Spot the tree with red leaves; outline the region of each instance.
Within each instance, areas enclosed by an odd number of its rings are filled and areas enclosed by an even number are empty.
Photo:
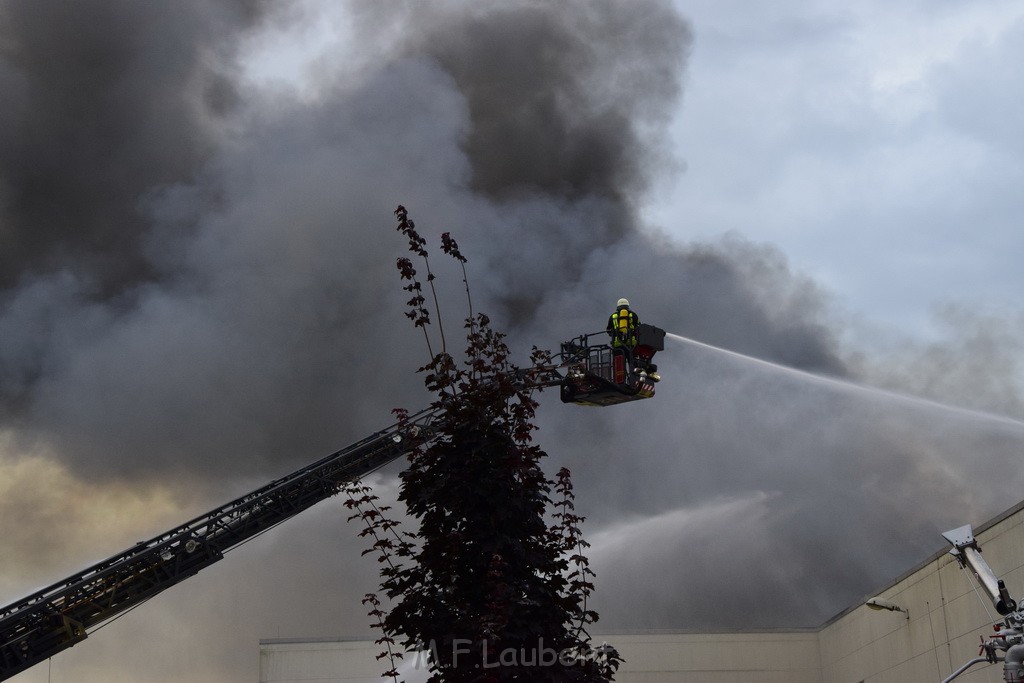
[[[400,499],[420,527],[414,534],[399,534],[377,508],[365,487],[350,492],[349,504],[367,524],[363,534],[373,536],[383,564],[381,589],[396,602],[386,614],[375,596],[367,596],[390,653],[396,643],[410,651],[426,651],[431,683],[502,681],[610,681],[621,660],[610,646],[592,647],[586,628],[599,616],[586,605],[593,586],[579,526],[583,519],[573,513],[573,492],[568,470],[562,469],[552,481],[539,466],[546,453],[532,442],[536,404],[530,384],[512,363],[502,334],[493,330],[486,315],[470,313],[465,324],[467,344],[461,364],[448,353],[442,337],[441,350],[434,354],[427,336],[431,360],[420,370],[440,412],[437,432],[410,454],[408,467],[401,475]],[[397,266],[410,294],[408,317],[425,332],[430,320],[426,299],[411,259],[401,258]],[[395,213],[413,254],[427,261],[426,243],[402,206]],[[448,232],[442,238],[442,250],[464,265],[466,261]],[[550,354],[534,349],[534,369],[550,361]],[[427,281],[432,289],[434,276],[427,264]]]

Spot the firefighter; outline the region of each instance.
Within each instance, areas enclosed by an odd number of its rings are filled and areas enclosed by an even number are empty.
[[[648,359],[638,357],[633,353],[638,341],[637,333],[640,322],[638,315],[630,309],[629,300],[620,297],[616,305],[616,310],[610,315],[607,326],[607,331],[611,338],[612,347],[621,348],[625,351],[627,360],[639,372],[642,379],[648,379],[657,382],[661,379],[656,370],[656,366],[652,365]]]
[[[629,301],[623,297],[617,301],[616,309],[609,317],[607,325],[607,331],[611,338],[613,347],[624,347],[631,356],[633,350],[637,343],[637,328],[640,323],[638,315],[630,309]]]

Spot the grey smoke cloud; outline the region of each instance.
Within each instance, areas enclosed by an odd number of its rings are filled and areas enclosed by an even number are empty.
[[[120,285],[147,276],[147,265],[138,252],[138,241],[148,222],[138,210],[139,198],[156,187],[188,179],[218,146],[219,128],[239,103],[230,57],[238,36],[261,21],[263,1],[255,0],[224,0],[216,3],[186,2],[171,6],[117,2],[58,3],[6,0],[0,8],[0,78],[6,103],[0,118],[0,211],[4,248],[0,256],[0,287],[13,287],[24,274],[68,269],[94,280],[94,285],[114,294]]]
[[[577,448],[563,448],[579,484],[599,503],[588,509],[591,523],[597,525],[595,563],[601,580],[630,590],[598,593],[595,607],[612,620],[624,619],[630,628],[641,628],[639,621],[655,619],[665,628],[720,628],[816,625],[941,548],[938,534],[961,519],[981,520],[1019,501],[1013,454],[1019,451],[1022,427],[870,391],[815,382],[680,344],[661,361],[662,373],[673,381],[659,385],[658,404],[631,415],[574,419]],[[604,547],[601,536],[624,520],[636,520],[637,529],[626,528],[614,543]],[[630,607],[638,600],[651,606],[639,617]],[[722,500],[744,502],[743,506],[721,509]]]
[[[650,3],[635,11],[621,4],[576,2],[555,11],[538,3],[441,14],[421,8],[411,16],[410,42],[405,52],[433,57],[454,78],[469,108],[471,126],[462,145],[472,164],[471,189],[487,197],[502,200],[538,195],[548,199],[579,200],[595,196],[613,200],[626,208],[646,186],[652,167],[653,140],[644,140],[643,124],[664,123],[680,91],[678,68],[689,43],[689,30],[666,3]],[[590,227],[590,238],[603,241],[599,228],[611,229],[610,237],[619,237],[634,221],[624,212]]]
[[[0,161],[1,229],[19,252],[4,259],[0,300],[0,428],[66,467],[85,506],[90,485],[110,497],[159,485],[189,492],[182,519],[385,426],[391,407],[421,408],[428,401],[413,371],[427,359],[421,340],[402,315],[402,295],[392,263],[403,250],[390,213],[402,202],[428,237],[450,229],[467,255],[475,306],[492,314],[518,354],[601,328],[614,300],[628,295],[644,320],[714,345],[816,372],[888,379],[898,390],[959,356],[957,350],[851,362],[828,294],[789,268],[778,250],[736,237],[689,245],[667,240],[637,218],[653,177],[673,167],[659,147],[668,113],[678,102],[691,30],[667,2],[523,2],[483,8],[467,3],[356,3],[351,8],[362,36],[358,65],[304,103],[257,97],[234,80],[237,43],[264,22],[285,20],[257,4],[180,4],[171,17],[94,0],[82,9],[137,28],[89,34],[101,54],[117,54],[121,69],[78,59],[84,49],[53,52],[46,68],[36,54],[59,37],[39,4],[6,2],[1,9],[19,20],[4,34],[0,78],[21,88],[17,106],[0,115],[23,126],[39,109],[74,110],[73,94],[51,92],[56,65],[67,61],[97,93],[88,127],[42,117],[28,138],[5,137]],[[980,486],[977,466],[1003,467],[1019,449],[1019,431],[970,418],[832,389],[678,344],[658,357],[665,377],[655,400],[594,412],[564,405],[545,393],[539,437],[553,463],[570,465],[593,539],[602,629],[815,625],[938,547],[937,527],[982,519],[1015,501],[1013,476]],[[255,658],[254,637],[364,634],[359,597],[374,586],[374,568],[334,502],[233,554],[210,572],[175,589],[176,598],[142,607],[168,616],[166,628],[129,623],[102,647],[109,661],[145,660],[124,646],[185,628],[210,636],[181,644],[225,680]],[[993,383],[1013,356],[988,352],[975,364],[968,405],[1020,414],[1014,386]],[[461,272],[435,252],[450,343],[463,315]],[[16,162],[37,150],[54,158],[36,186]],[[125,544],[106,537],[82,565],[135,541],[136,526],[121,524]],[[136,126],[113,146],[102,131],[127,117]],[[88,643],[66,655],[100,672]],[[992,343],[1004,351],[1021,337],[1013,327]],[[384,498],[392,497],[394,468],[379,480]],[[46,187],[47,202],[31,202],[30,187]],[[3,508],[7,525],[27,502]],[[41,568],[54,547],[40,543]]]

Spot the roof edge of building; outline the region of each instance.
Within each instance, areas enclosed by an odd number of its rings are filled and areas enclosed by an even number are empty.
[[[933,554],[860,600],[831,617],[815,629],[820,631],[829,626],[865,603],[871,596],[878,595],[898,584],[949,553],[950,548],[946,547],[937,551]],[[975,535],[981,534],[1024,509],[1024,499],[1013,506],[973,528]]]

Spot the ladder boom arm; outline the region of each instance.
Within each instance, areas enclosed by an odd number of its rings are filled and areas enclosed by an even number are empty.
[[[0,680],[7,679],[84,639],[88,633],[117,615],[193,575],[222,558],[224,553],[340,491],[343,485],[369,473],[409,452],[418,443],[429,441],[436,432],[438,409],[427,409],[408,418],[146,542],[142,542],[75,575],[0,609]]]

